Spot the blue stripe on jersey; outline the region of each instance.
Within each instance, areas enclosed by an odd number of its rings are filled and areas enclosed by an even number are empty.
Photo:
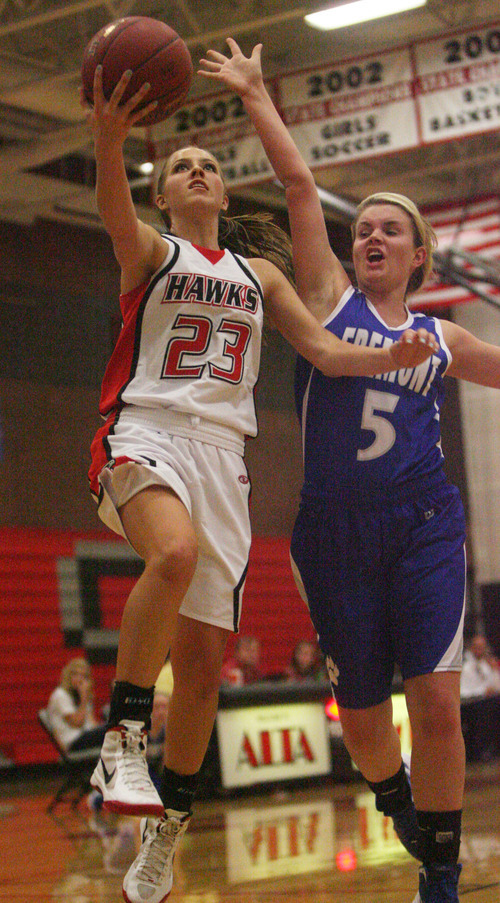
[[[339,338],[358,344],[379,347],[393,343],[406,328],[424,327],[437,336],[441,346],[439,351],[418,367],[372,377],[327,377],[302,358],[298,357],[295,380],[296,407],[302,427],[305,478],[303,491],[307,494],[322,495],[354,494],[363,496],[386,495],[398,488],[411,487],[414,481],[444,479],[442,470],[443,458],[440,442],[440,410],[444,394],[443,376],[451,360],[438,320],[423,314],[410,314],[403,328],[388,328],[361,291],[351,288],[345,293],[325,327]]]

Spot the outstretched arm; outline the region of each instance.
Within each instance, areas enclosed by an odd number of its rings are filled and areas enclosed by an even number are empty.
[[[440,321],[445,341],[452,355],[452,361],[447,371],[449,375],[482,385],[494,388],[500,388],[500,347],[480,340],[463,328],[449,321]]]
[[[292,138],[277,111],[264,85],[261,66],[261,43],[255,47],[249,59],[243,55],[236,41],[228,37],[227,42],[231,52],[230,57],[209,49],[210,59],[202,59],[200,74],[221,82],[240,95],[259,136],[273,169],[285,188],[291,229],[295,273],[299,295],[318,320],[324,321],[351,282],[331,248],[321,205],[312,173],[301,156]]]
[[[355,345],[342,340],[319,324],[303,304],[284,275],[269,261],[260,258],[248,260],[258,276],[263,287],[266,308],[274,324],[297,351],[327,376],[369,376],[417,366],[440,348],[434,336],[423,328],[417,331],[406,330],[396,342],[384,348],[374,348]]]
[[[139,112],[136,108],[146,96],[149,87],[146,83],[126,104],[120,102],[131,76],[128,72],[123,75],[107,102],[104,96],[102,85],[102,67],[97,67],[94,80],[94,106],[87,114],[94,138],[97,170],[96,196],[98,211],[113,242],[114,252],[122,271],[121,292],[127,292],[152,275],[161,263],[166,251],[165,244],[155,229],[139,220],[136,214],[126,172],[123,154],[123,144],[132,127],[153,108],[149,105]]]

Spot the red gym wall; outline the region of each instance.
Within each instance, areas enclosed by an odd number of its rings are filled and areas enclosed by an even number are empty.
[[[82,543],[116,543],[116,537],[101,532],[93,534],[4,527],[0,529],[0,713],[0,753],[19,765],[54,762],[58,757],[37,721],[37,711],[46,704],[59,679],[61,668],[71,657],[86,653],[82,645],[67,647],[61,608],[61,575],[75,559],[75,552]],[[240,632],[256,635],[261,640],[263,672],[270,674],[282,671],[288,662],[295,643],[302,638],[315,639],[307,611],[295,588],[289,565],[288,538],[255,538],[252,548]],[[102,627],[117,630],[121,612],[132,578],[103,576],[99,582]],[[94,664],[93,669],[97,713],[108,700],[110,684],[114,669],[112,664]],[[228,656],[234,644],[234,638],[228,646]]]

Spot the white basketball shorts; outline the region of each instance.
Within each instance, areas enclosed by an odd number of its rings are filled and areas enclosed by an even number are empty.
[[[159,414],[154,410],[130,408],[123,411],[109,430],[103,427],[98,431],[92,446],[91,490],[98,497],[99,515],[106,525],[126,538],[118,509],[138,492],[150,485],[162,485],[170,488],[177,494],[189,512],[198,542],[198,562],[192,582],[180,608],[180,613],[188,617],[237,632],[241,613],[241,603],[248,565],[251,537],[249,511],[250,482],[242,453],[231,448],[244,448],[244,441],[232,442],[231,432],[222,428],[217,438],[217,427],[199,418],[177,412],[169,419],[168,410]],[[216,441],[226,444],[226,448],[219,446]]]

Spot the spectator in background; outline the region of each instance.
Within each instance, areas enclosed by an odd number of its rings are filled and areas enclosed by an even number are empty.
[[[488,762],[500,755],[500,669],[498,663],[490,651],[486,638],[480,633],[473,636],[464,655],[460,686],[461,702],[461,720],[466,752],[467,762]]]
[[[485,636],[479,633],[473,636],[464,655],[461,677],[460,690],[462,699],[490,696],[500,694],[500,666],[490,650]]]
[[[260,668],[260,642],[255,636],[243,635],[238,638],[233,655],[223,666],[221,673],[221,683],[230,685],[241,686],[262,680],[263,675]]]
[[[313,642],[306,640],[301,640],[296,645],[292,653],[291,661],[285,672],[285,678],[289,681],[296,681],[328,679],[325,665],[318,646]]]
[[[51,726],[60,744],[65,750],[72,751],[101,747],[105,732],[105,725],[97,723],[94,710],[93,683],[89,664],[84,657],[74,657],[62,668],[59,686],[51,694],[47,708],[47,712]]]

